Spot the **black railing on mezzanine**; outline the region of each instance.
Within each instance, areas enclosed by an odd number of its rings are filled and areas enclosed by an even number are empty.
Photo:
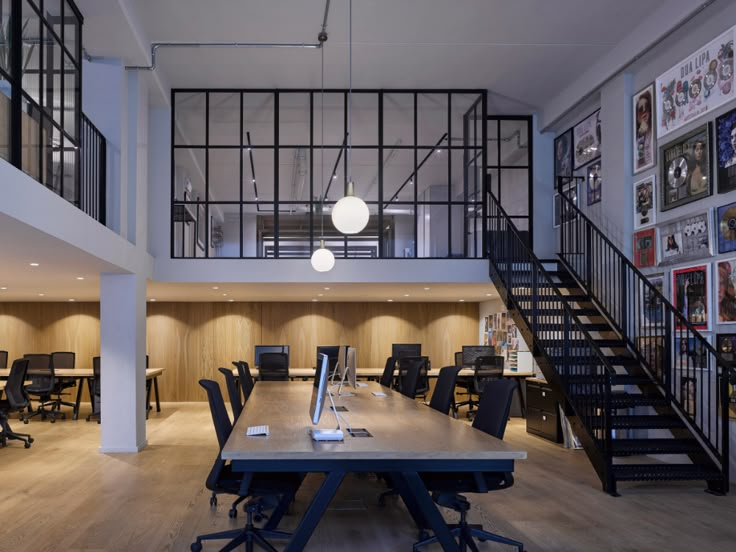
[[[107,157],[107,142],[104,136],[86,116],[82,113],[81,124],[80,148],[79,189],[79,202],[78,207],[87,214],[102,224],[106,225]]]
[[[562,212],[567,214],[560,228],[559,258],[577,280],[627,344],[629,348],[664,392],[666,397],[704,443],[720,467],[727,491],[729,471],[729,441],[728,384],[736,363],[726,361],[686,317],[675,308],[662,294],[565,194],[560,193]]]

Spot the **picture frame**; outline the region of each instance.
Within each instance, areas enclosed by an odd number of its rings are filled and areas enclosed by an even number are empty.
[[[656,205],[657,201],[656,186],[656,176],[653,174],[645,178],[636,182],[633,184],[634,196],[634,231],[651,225],[656,224]]]
[[[665,336],[661,335],[648,335],[637,338],[637,346],[643,357],[647,362],[654,375],[661,381],[664,379],[664,371],[663,367],[665,362]]]
[[[661,223],[658,227],[659,266],[664,266],[701,259],[713,255],[713,247],[711,210]]]
[[[634,264],[636,268],[646,268],[656,266],[657,259],[656,252],[656,246],[657,242],[655,228],[638,231],[634,234],[633,238]]]
[[[693,418],[696,416],[697,406],[696,400],[697,394],[697,378],[690,376],[686,377],[681,375],[680,384],[680,400],[684,407],[686,413]]]
[[[712,195],[712,183],[710,158],[711,152],[710,146],[711,124],[707,123],[689,132],[666,144],[660,148],[660,180],[661,196],[660,211],[665,211],[679,207]]]
[[[736,251],[736,202],[721,206],[716,209],[716,213],[718,252],[720,254]]]
[[[710,281],[710,264],[697,265],[673,269],[672,274],[671,298],[672,304],[692,325],[695,329],[708,331],[710,327],[711,294]],[[680,329],[685,327],[676,323],[675,328]]]
[[[577,217],[577,213],[565,205],[564,206],[559,192],[554,195],[553,206],[553,227],[555,228],[560,227],[562,223],[566,223],[576,219]],[[578,189],[577,182],[571,182],[563,185],[562,193],[572,200],[575,205],[579,206]]]
[[[600,108],[578,123],[573,128],[573,153],[574,159],[573,170],[576,170],[592,162],[600,157],[602,137],[600,115]]]
[[[588,166],[586,182],[587,198],[587,207],[601,202],[602,198],[602,187],[603,179],[601,162],[599,161]]]
[[[736,360],[736,333],[718,333],[716,336],[716,348],[724,360],[728,362],[732,362]]]
[[[673,340],[674,349],[673,356],[675,368],[681,372],[691,372],[694,370],[709,370],[708,356],[708,352],[696,338],[691,334],[683,334],[683,336],[675,336]],[[705,335],[707,342],[711,341]]]
[[[725,193],[736,190],[736,107],[730,111],[718,117],[715,122],[716,144],[716,154],[718,193]]]
[[[555,171],[555,186],[557,181],[557,177],[571,178],[572,174],[572,129],[568,129],[563,133],[556,137],[554,141],[555,163],[554,167]]]
[[[636,174],[655,166],[656,162],[655,131],[656,120],[654,110],[654,82],[647,86],[632,96],[633,117],[633,173]]]
[[[718,299],[716,307],[718,324],[736,324],[736,258],[722,259],[716,263],[716,289]]]
[[[655,328],[664,330],[664,315],[663,304],[660,298],[647,287],[642,284],[642,317],[641,315],[642,325],[650,329]],[[663,297],[667,297],[667,280],[664,273],[649,275],[647,278],[650,283]]]

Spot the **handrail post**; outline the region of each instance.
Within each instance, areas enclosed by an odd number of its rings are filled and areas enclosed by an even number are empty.
[[[673,365],[672,367],[674,358],[672,352],[673,343],[672,334],[673,327],[672,322],[672,314],[663,309],[665,327],[664,344],[664,364],[663,368],[664,372],[663,376],[666,395],[668,402],[672,400],[672,391],[671,386]]]
[[[538,326],[538,303],[539,299],[538,280],[538,273],[536,267],[530,266],[532,273],[531,299],[532,315],[532,332],[534,336],[537,336]]]
[[[592,229],[591,225],[586,223],[582,218],[580,223],[585,223],[586,233],[586,245],[585,249],[586,263],[586,283],[589,290],[594,289],[592,278],[593,271],[592,236]]]
[[[622,263],[620,266],[620,272],[621,284],[619,292],[620,296],[620,310],[621,320],[620,324],[622,332],[622,339],[627,341],[629,332],[628,323],[628,283],[626,265]]]
[[[606,477],[607,487],[606,491],[612,495],[616,495],[616,483],[613,476],[612,461],[612,433],[611,406],[611,375],[607,371],[603,374],[604,396],[604,403],[603,446],[605,453],[604,455],[606,468]]]
[[[732,370],[736,370],[732,362],[729,366],[720,366],[721,375],[719,379],[719,386],[721,409],[721,419],[722,429],[721,433],[722,445],[722,457],[723,493],[727,493],[730,485],[730,431],[728,386]],[[717,371],[719,366],[717,362]]]

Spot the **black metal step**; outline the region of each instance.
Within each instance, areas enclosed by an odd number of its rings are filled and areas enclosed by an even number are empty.
[[[625,374],[615,374],[612,379],[612,385],[656,385],[648,376],[637,376]],[[571,384],[602,384],[604,380],[601,376],[592,376],[574,375],[563,379]]]
[[[701,452],[702,448],[696,439],[675,439],[658,438],[654,439],[613,439],[612,444],[613,456],[645,455],[648,454],[684,454]]]
[[[677,415],[615,415],[612,420],[612,428],[617,429],[671,429],[685,427],[682,421]],[[592,424],[601,427],[601,421],[599,418],[597,423]]]
[[[565,361],[568,366],[583,366],[596,365],[600,363],[600,359],[596,356],[576,356],[574,350],[570,351],[570,356],[565,359],[563,356],[554,354],[557,348],[550,357],[553,362],[561,364]],[[620,366],[639,366],[639,361],[631,357],[619,355],[604,355],[606,359],[611,365]]]
[[[669,401],[664,397],[657,395],[650,395],[626,393],[614,393],[611,397],[611,404],[613,408],[630,408],[640,406],[669,406]]]
[[[571,305],[571,309],[574,315],[581,316],[601,316],[600,312],[593,307],[579,307]],[[562,316],[563,311],[562,308],[553,309],[543,308],[538,308],[536,312],[540,316]],[[521,304],[518,306],[530,315],[532,309],[530,305]]]
[[[613,465],[613,473],[616,480],[621,481],[674,480],[706,480],[713,481],[722,479],[722,474],[714,468],[692,464],[664,464],[617,464]]]

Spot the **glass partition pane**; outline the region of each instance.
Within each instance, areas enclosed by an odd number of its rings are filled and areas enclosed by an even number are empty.
[[[209,225],[210,257],[221,258],[240,258],[240,205],[211,203],[209,206]]]
[[[302,147],[298,148],[279,148],[279,202],[304,201],[308,202],[310,199],[310,179],[311,175],[308,155],[309,151],[307,147]]]
[[[209,103],[209,145],[239,146],[241,137],[240,128],[240,93],[211,93]]]
[[[10,131],[11,109],[10,94],[11,96],[10,84],[0,76],[0,158],[10,161],[11,149]]]
[[[448,201],[449,197],[448,182],[448,150],[439,148],[434,150],[430,149],[419,150],[418,155],[418,164],[422,166],[418,170],[416,183],[418,187],[417,192],[419,201]]]
[[[77,204],[79,200],[78,180],[76,179],[78,156],[78,149],[74,143],[67,138],[64,138],[64,146],[61,159],[63,175],[63,192],[62,196],[68,201]]]
[[[76,138],[76,125],[78,118],[78,106],[77,102],[79,91],[79,81],[77,69],[69,56],[65,56],[64,73],[64,129],[72,138]]]
[[[65,0],[66,4],[64,8],[64,43],[69,52],[76,61],[81,62],[78,58],[78,54],[77,49],[80,43],[79,37],[80,29],[80,22],[70,4],[70,0]]]
[[[409,149],[384,149],[383,186],[383,193],[384,207],[395,201],[414,201],[414,151]]]
[[[175,200],[179,200],[194,201],[198,198],[204,198],[205,188],[205,148],[176,148],[174,151],[174,173],[175,179],[174,194]]]
[[[23,33],[23,44],[24,60],[23,67],[22,88],[32,100],[41,106],[41,90],[40,77],[41,73],[40,56],[40,49],[43,42],[41,34],[41,22],[35,10],[28,4],[24,2],[22,10],[22,16],[24,24]]]
[[[528,150],[529,139],[528,134],[528,125],[527,121],[502,120],[500,129],[501,139],[500,143],[501,147],[501,165],[506,166],[525,166],[529,165]]]
[[[279,94],[279,144],[284,145],[304,145],[308,146],[310,143],[310,101],[308,93],[282,93]]]
[[[436,205],[418,204],[417,209],[417,241],[418,257],[423,258],[444,258],[448,256],[449,250],[448,235],[449,213],[449,205]]]
[[[415,227],[414,206],[410,204],[395,203],[384,210],[384,219],[382,232],[384,237],[384,245],[383,256],[390,258],[413,258],[415,255]]]
[[[418,145],[428,147],[436,146],[443,148],[447,148],[448,118],[448,94],[430,94],[420,93],[417,99],[417,119]]]
[[[238,148],[209,148],[209,155],[208,167],[209,177],[209,201],[240,201],[240,188],[241,184],[240,171],[241,150]]]
[[[274,150],[267,148],[254,148],[250,149],[246,148],[243,151],[243,201],[273,201],[275,197],[274,174]]]
[[[175,145],[205,146],[206,142],[206,94],[201,92],[179,92],[174,95],[174,117],[175,127],[178,131],[175,135]]]
[[[243,97],[243,144],[255,146],[273,146],[274,144],[275,105],[274,94],[270,93],[258,93],[244,92]]]
[[[352,145],[370,145],[374,146],[378,144],[378,119],[377,115],[378,105],[378,95],[374,93],[352,93],[352,131],[353,135],[352,140]]]
[[[414,93],[384,94],[383,105],[383,139],[384,147],[401,146],[414,146]]]
[[[40,111],[31,103],[24,99],[23,106],[23,110],[21,114],[21,137],[22,163],[21,167],[24,172],[36,180],[41,181],[40,167],[41,143],[41,127],[40,129],[41,116]]]

